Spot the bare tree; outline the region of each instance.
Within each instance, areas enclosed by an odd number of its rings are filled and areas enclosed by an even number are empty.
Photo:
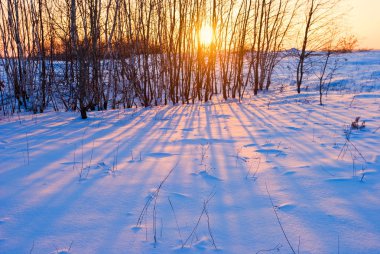
[[[326,43],[325,41],[330,39],[325,37],[324,32],[330,28],[333,21],[337,18],[338,14],[334,13],[336,9],[335,7],[339,4],[340,0],[307,0],[305,6],[305,22],[303,26],[303,30],[301,34],[302,37],[301,42],[301,48],[297,58],[297,67],[296,76],[297,92],[300,94],[305,72],[305,60],[312,55],[313,52],[323,49],[323,47]]]

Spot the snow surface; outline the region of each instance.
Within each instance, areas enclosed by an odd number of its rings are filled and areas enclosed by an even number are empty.
[[[311,91],[296,95],[292,86],[284,91],[265,93],[239,103],[235,101],[222,102],[217,100],[207,104],[155,107],[89,113],[89,120],[80,120],[78,113],[64,112],[51,112],[40,115],[22,114],[0,120],[0,253],[294,253],[322,253],[380,253],[380,91],[353,93],[330,92],[324,99],[325,105],[320,107],[318,93]],[[349,131],[351,123],[358,116],[367,123],[364,129]]]

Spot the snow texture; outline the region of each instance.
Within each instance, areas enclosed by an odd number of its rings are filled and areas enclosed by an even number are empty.
[[[80,120],[78,113],[64,112],[50,112],[40,115],[22,114],[0,120],[0,253],[294,253],[369,253],[379,253],[380,247],[380,91],[380,61],[368,55],[348,55],[350,63],[344,70],[349,77],[339,74],[335,83],[351,87],[351,92],[333,91],[323,98],[325,105],[320,107],[318,94],[313,89],[296,96],[294,86],[290,86],[281,92],[271,91],[241,102],[215,100],[207,104],[156,107],[89,113],[89,120]],[[359,116],[366,122],[366,128],[350,130],[351,123]],[[373,74],[370,85],[363,77],[368,70]],[[369,90],[360,89],[362,83],[367,83]]]

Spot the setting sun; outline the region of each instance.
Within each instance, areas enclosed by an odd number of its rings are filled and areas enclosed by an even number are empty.
[[[211,26],[206,24],[207,25],[203,25],[199,32],[200,42],[201,40],[202,45],[206,46],[210,45],[213,39],[213,31]]]

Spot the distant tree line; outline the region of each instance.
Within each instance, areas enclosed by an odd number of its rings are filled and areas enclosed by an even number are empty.
[[[1,108],[5,112],[12,113],[23,110],[36,112],[42,112],[49,106],[58,111],[61,104],[67,110],[78,110],[85,119],[89,110],[105,110],[111,108],[141,106],[145,107],[164,104],[193,103],[197,101],[207,102],[216,94],[222,94],[224,99],[232,98],[241,99],[250,88],[256,96],[260,91],[270,88],[274,69],[285,56],[284,49],[291,47],[298,48],[294,56],[298,64],[294,70],[299,93],[302,86],[308,57],[314,52],[324,50],[338,42],[337,6],[340,1],[315,0],[145,0],[1,0],[0,5],[0,43],[2,80],[0,84]],[[213,29],[213,38],[209,45],[204,44],[199,32],[205,24]],[[334,45],[334,50],[351,50],[356,41],[353,37],[340,40],[341,49]]]

